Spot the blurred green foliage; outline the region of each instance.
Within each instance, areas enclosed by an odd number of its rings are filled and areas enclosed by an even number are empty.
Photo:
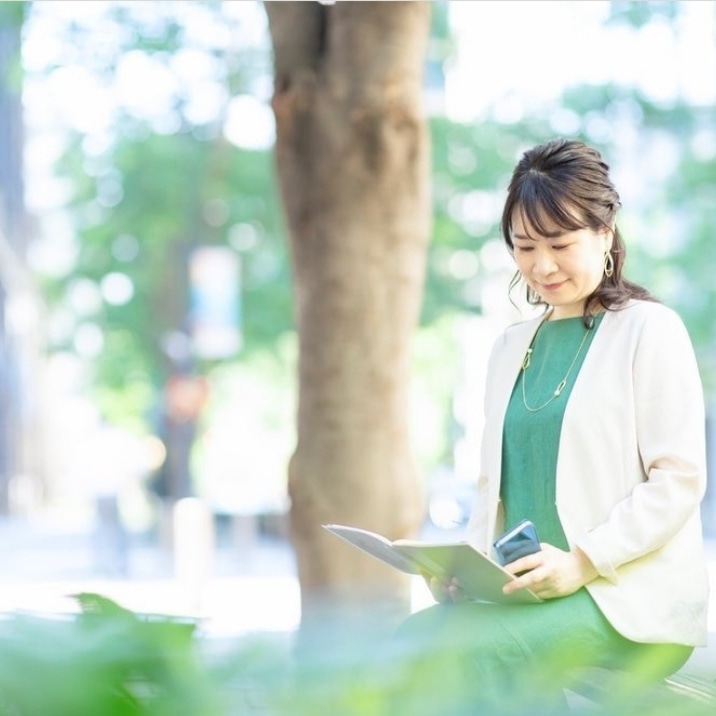
[[[161,385],[172,367],[163,344],[172,331],[189,332],[187,263],[192,248],[209,245],[232,245],[243,258],[243,312],[247,351],[273,344],[292,327],[289,266],[281,230],[281,214],[272,179],[271,153],[238,149],[220,136],[200,139],[189,131],[167,135],[148,134],[138,139],[124,138],[102,160],[102,165],[89,175],[79,136],[57,166],[62,175],[70,177],[75,190],[70,206],[79,220],[79,249],[74,270],[68,275],[45,281],[46,291],[55,304],[61,302],[80,280],[98,285],[106,275],[116,272],[130,276],[135,291],[131,300],[119,306],[102,302],[101,313],[94,318],[104,333],[106,347],[96,365],[98,385],[122,391],[134,371],[146,375],[154,385]],[[71,348],[71,332],[52,347],[59,350]]]
[[[29,716],[78,716],[94,714],[112,716],[220,714],[216,686],[198,657],[193,636],[195,625],[160,616],[138,616],[100,595],[87,594],[78,596],[83,608],[79,614],[7,615],[0,620],[0,714]]]
[[[198,625],[164,616],[135,614],[97,594],[78,595],[81,612],[70,615],[5,615],[0,620],[0,714],[7,716],[307,716],[328,713],[344,716],[459,716],[470,714],[573,714],[563,697],[550,697],[554,677],[569,665],[569,655],[556,656],[520,674],[517,685],[496,699],[485,700],[485,690],[470,675],[469,634],[445,644],[438,633],[430,639],[395,639],[390,633],[368,644],[343,621],[305,639],[302,651],[294,648],[292,634],[248,634],[234,638],[206,637]],[[611,681],[601,705],[590,704],[589,713],[619,716],[634,714],[704,716],[711,713],[714,705],[678,696],[658,684],[644,685],[630,677]]]

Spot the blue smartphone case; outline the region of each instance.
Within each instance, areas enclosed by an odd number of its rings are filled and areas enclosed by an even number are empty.
[[[540,551],[540,543],[535,525],[529,520],[522,520],[522,521],[502,534],[494,543],[494,547],[500,564],[505,565],[510,563],[524,556]]]

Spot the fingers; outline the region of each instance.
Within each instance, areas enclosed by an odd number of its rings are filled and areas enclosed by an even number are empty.
[[[465,593],[457,580],[453,578],[448,585],[447,589],[450,600],[454,603],[458,603],[466,601],[467,597],[466,597]]]
[[[538,570],[531,570],[509,582],[503,587],[503,593],[507,594],[511,594],[521,589],[526,588],[530,589],[536,593],[539,584],[541,580]]]
[[[519,575],[533,570],[541,566],[545,561],[544,555],[540,552],[525,556],[506,565],[505,564],[505,569],[513,575]]]
[[[515,561],[504,568],[511,573],[516,575],[516,579],[508,583],[503,589],[504,594],[510,594],[520,589],[527,588],[541,598],[549,598],[565,596],[574,592],[589,580],[589,576],[585,576],[586,570],[581,568],[578,558],[573,554],[548,545],[543,545],[542,551]]]
[[[452,602],[456,603],[465,601],[466,597],[457,580],[454,577],[447,581],[444,581],[434,577],[428,578],[428,585],[435,600],[442,603],[447,602]]]
[[[516,576],[515,580],[509,582],[503,589],[504,594],[510,594],[524,588],[528,588],[540,596],[548,596],[544,594],[538,594],[539,587],[548,587],[544,583],[549,573],[547,569],[542,569],[549,561],[551,554],[551,545],[543,544],[541,551],[526,556],[506,565],[505,570]]]

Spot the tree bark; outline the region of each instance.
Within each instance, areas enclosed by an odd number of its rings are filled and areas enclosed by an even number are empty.
[[[295,306],[299,344],[297,446],[289,464],[290,529],[297,560],[302,602],[302,628],[330,604],[340,610],[367,609],[366,598],[387,607],[387,613],[399,617],[408,610],[409,579],[345,544],[322,529],[321,523],[338,522],[373,529],[391,538],[415,536],[424,516],[422,483],[414,462],[409,431],[409,397],[412,335],[419,320],[431,219],[428,131],[422,104],[422,72],[429,27],[429,2],[342,2],[329,6],[306,2],[266,2],[274,53],[275,79],[273,106],[277,124],[276,161],[292,254]]]

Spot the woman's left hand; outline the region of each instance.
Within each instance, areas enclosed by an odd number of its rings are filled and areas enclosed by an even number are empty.
[[[543,542],[540,551],[517,560],[504,566],[506,570],[515,575],[520,574],[517,579],[508,583],[503,589],[504,594],[510,594],[522,588],[527,588],[543,599],[566,596],[573,593],[598,576],[596,569],[587,556],[578,547],[568,552]]]

